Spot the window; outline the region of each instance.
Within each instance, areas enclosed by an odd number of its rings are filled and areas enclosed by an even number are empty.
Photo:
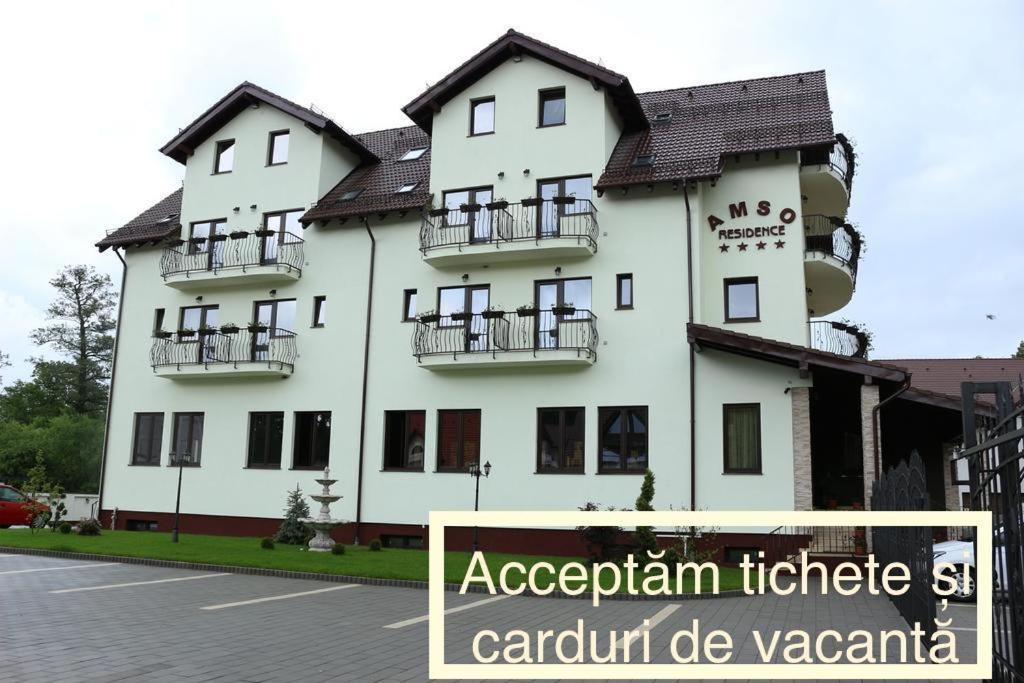
[[[296,300],[292,299],[282,300],[260,301],[254,303],[254,313],[253,320],[267,329],[252,334],[251,360],[255,362],[262,362],[282,359],[272,351],[275,344],[272,340],[293,337],[295,328]]]
[[[131,465],[152,465],[156,466],[160,465],[163,418],[163,413],[134,413],[134,429]]]
[[[197,257],[196,261],[189,260],[190,267],[195,268],[204,267],[211,270],[221,267],[224,263],[225,241],[211,240],[211,236],[227,234],[227,219],[216,219],[207,221],[192,223],[188,251],[189,255],[206,255],[205,259],[201,256]]]
[[[759,321],[759,302],[758,277],[746,277],[744,278],[733,278],[724,280],[725,299],[725,322],[754,322]]]
[[[313,327],[324,327],[326,322],[327,297],[322,295],[314,297],[313,316]]]
[[[437,470],[467,470],[470,464],[479,463],[481,415],[480,410],[439,410],[438,415],[438,435]]]
[[[424,460],[425,411],[385,411],[384,453],[384,469],[406,469],[422,471]]]
[[[26,497],[13,489],[4,486],[0,486],[0,501],[15,502],[22,502],[26,500]]]
[[[599,473],[644,473],[648,467],[648,409],[645,405],[635,407],[607,407],[599,408],[599,446],[600,450]]]
[[[725,563],[738,565],[746,560],[752,562],[758,562],[758,553],[763,549],[755,547],[738,547],[726,546],[723,551],[723,559]]]
[[[250,416],[247,466],[251,468],[279,468],[281,463],[284,412],[251,412]]]
[[[544,201],[539,208],[540,214],[537,221],[538,237],[554,237],[559,235],[561,218],[578,214],[592,214],[591,200],[592,196],[592,177],[588,176],[543,180],[538,182],[537,196],[544,200],[550,200],[556,197],[573,197],[577,200],[570,204],[556,203],[549,201]],[[576,225],[574,233],[580,229],[581,225]]]
[[[760,434],[760,404],[723,404],[724,450],[724,473],[749,473],[760,474],[762,470]]]
[[[293,469],[323,469],[329,464],[329,457],[331,422],[331,411],[319,411],[317,412],[295,412],[295,431],[293,455]]]
[[[233,171],[234,150],[235,140],[230,140],[218,141],[215,146],[215,153],[214,174],[227,173]]]
[[[382,534],[380,538],[382,546],[387,548],[406,549],[421,549],[424,547],[423,536],[397,535],[390,535]]]
[[[485,205],[493,201],[493,188],[489,186],[459,190],[447,191],[443,193],[444,207],[448,210],[443,219],[443,227],[448,228],[463,226],[468,226],[466,237],[457,239],[458,242],[485,242],[489,240],[491,235],[490,211]],[[463,211],[462,207],[480,205],[479,210]]]
[[[537,467],[538,472],[569,472],[584,473],[584,450],[585,444],[584,407],[573,408],[538,408],[538,436]]]
[[[347,191],[343,194],[339,201],[344,202],[351,201],[358,197],[362,193],[362,189],[356,189]]]
[[[165,312],[165,308],[157,308],[154,312],[153,332],[154,336],[163,330]]]
[[[267,166],[286,164],[288,160],[290,137],[289,130],[271,132],[269,138]]]
[[[220,308],[216,305],[199,306],[181,307],[178,330],[178,343],[185,344],[194,344],[195,348],[194,363],[204,363],[213,359],[215,338],[199,333],[203,330],[217,328]]]
[[[617,286],[616,305],[617,309],[633,309],[633,278],[632,274],[617,274]]]
[[[424,155],[427,150],[427,147],[415,147],[408,150],[398,161],[409,161],[418,159]]]
[[[636,157],[633,163],[633,167],[648,167],[653,166],[656,159],[656,155],[652,154],[643,154]]]
[[[492,97],[471,101],[471,116],[470,135],[480,135],[493,133],[495,129],[494,125],[495,121],[495,99]]]
[[[204,422],[204,413],[174,413],[174,432],[172,442],[173,447],[170,465],[177,467],[179,458],[186,456],[190,459],[185,465],[192,466],[199,466],[201,462],[202,445]]]
[[[400,194],[412,192],[416,187],[418,183],[411,183],[407,184],[402,184],[396,192],[396,193]]]
[[[403,305],[402,322],[408,322],[416,321],[417,316],[417,289],[405,289],[403,295]]]
[[[565,112],[566,108],[565,95],[565,87],[541,91],[539,95],[539,127],[560,125],[565,123]]]
[[[654,120],[655,123],[666,123],[671,121],[672,117],[672,112],[660,112],[655,115]]]
[[[125,529],[128,531],[158,531],[158,524],[156,521],[148,520],[128,519],[125,523]]]
[[[438,323],[438,327],[464,328],[464,352],[488,350],[488,322],[479,315],[489,306],[489,285],[476,285],[474,286],[439,288],[438,293],[438,311],[441,317]],[[469,313],[464,319],[456,314]]]

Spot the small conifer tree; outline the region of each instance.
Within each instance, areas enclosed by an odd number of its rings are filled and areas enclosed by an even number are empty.
[[[310,517],[310,511],[298,483],[295,490],[289,491],[286,502],[285,517],[273,540],[285,544],[301,545],[307,543],[314,534],[310,528],[303,520]]]
[[[646,526],[637,526],[633,537],[637,547],[637,560],[642,563],[649,561],[648,552],[657,553],[660,549],[652,527]],[[654,510],[652,503],[655,493],[655,477],[653,472],[648,469],[645,474],[640,493],[635,504],[635,510],[645,512]]]

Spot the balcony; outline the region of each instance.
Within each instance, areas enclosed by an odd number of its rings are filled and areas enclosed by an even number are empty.
[[[809,346],[813,349],[855,358],[867,358],[870,345],[870,334],[851,324],[831,321],[810,321],[809,326]]]
[[[228,332],[205,330],[194,332],[182,331],[154,337],[150,352],[150,360],[155,374],[160,377],[181,380],[222,377],[250,378],[286,377],[292,375],[296,353],[295,332],[278,328],[255,327],[250,330],[245,328]]]
[[[526,199],[518,203],[500,201],[483,204],[466,204],[457,209],[433,209],[423,216],[420,233],[420,248],[424,261],[436,267],[456,267],[531,259],[557,259],[592,256],[596,251],[598,232],[597,212],[591,201],[568,196],[545,199]]]
[[[523,308],[516,311],[469,314],[455,314],[448,316],[424,315],[415,325],[412,342],[414,356],[421,367],[432,370],[478,369],[497,366],[504,367],[546,366],[551,367],[588,367],[597,361],[597,318],[588,310],[572,308],[541,310]]]
[[[299,279],[304,261],[303,238],[290,233],[266,230],[233,232],[229,235],[219,234],[209,238],[194,238],[187,240],[179,240],[164,248],[160,264],[161,275],[167,285],[183,290],[222,285],[289,282]]]
[[[837,141],[830,149],[808,150],[801,153],[800,181],[802,194],[805,199],[803,210],[805,214],[819,214],[844,217],[849,206],[855,169],[855,156],[852,145],[844,135],[836,134]]]
[[[855,289],[858,265],[862,246],[860,234],[849,224],[838,218],[821,215],[805,215],[803,219],[805,234],[805,274],[808,308],[814,316],[827,315],[840,309],[850,301]]]

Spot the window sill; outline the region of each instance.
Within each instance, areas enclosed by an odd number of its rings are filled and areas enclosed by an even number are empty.
[[[724,320],[723,324],[740,323],[749,323],[762,322],[758,316],[753,318],[736,318],[730,319],[728,318]]]
[[[130,462],[129,465],[131,467],[160,467],[162,463],[158,462],[153,463],[139,462]]]
[[[749,475],[762,476],[764,471],[746,471],[737,470],[733,471],[723,471],[722,474],[723,476],[734,475],[742,475],[751,476]]]
[[[215,171],[210,174],[213,176],[230,174],[233,171],[229,170],[227,171]]]
[[[490,131],[486,132],[476,133],[471,133],[467,135],[468,138],[472,138],[481,137],[489,135],[493,135],[496,131]]]
[[[298,466],[294,466],[288,469],[291,471],[318,471],[322,472],[325,468],[330,466],[326,463],[322,465]]]
[[[325,326],[325,324],[315,324],[310,326],[310,329],[323,329]]]
[[[645,476],[647,469],[643,470],[612,471],[605,470],[605,471],[598,470],[597,475],[610,475],[617,476],[624,475]]]
[[[470,469],[467,467],[463,468],[453,468],[435,469],[433,473],[444,474],[466,474],[470,473]]]
[[[186,464],[180,465],[180,467],[187,468],[200,468],[202,463],[197,463],[195,464]],[[178,464],[170,463],[166,467],[173,468],[178,468],[179,466]]]
[[[564,121],[560,123],[548,124],[542,124],[537,126],[536,129],[555,128],[567,125]]]
[[[270,163],[266,164],[266,168],[284,166],[288,164],[287,160],[286,162]]]
[[[630,305],[626,306],[617,306],[615,310],[634,310],[634,306]]]
[[[585,470],[569,470],[539,469],[533,474],[542,475],[585,475]]]
[[[242,469],[249,470],[261,470],[280,471],[282,466],[278,465],[247,465]]]
[[[423,473],[425,470],[421,467],[417,468],[409,467],[385,467],[380,470],[382,472],[404,472]]]

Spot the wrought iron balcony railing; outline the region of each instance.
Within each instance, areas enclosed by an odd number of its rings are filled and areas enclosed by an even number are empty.
[[[256,327],[250,329],[242,328],[234,332],[226,332],[206,330],[163,333],[153,338],[150,353],[151,364],[154,368],[168,366],[209,366],[227,364],[237,366],[246,363],[266,364],[292,370],[296,356],[296,333],[280,328]]]
[[[304,262],[303,239],[291,233],[266,230],[240,231],[203,238],[194,238],[187,240],[178,240],[164,248],[160,264],[161,275],[166,278],[171,275],[234,269],[245,269],[260,266],[276,266],[282,270],[294,271],[301,275],[301,269]]]
[[[591,201],[568,196],[549,199],[526,199],[517,203],[498,201],[485,204],[465,204],[455,209],[435,209],[423,214],[420,235],[420,249],[424,254],[430,250],[445,247],[488,244],[500,247],[504,243],[530,241],[539,242],[546,239],[574,239],[579,243],[596,249],[598,232],[597,211]]]
[[[563,350],[574,351],[578,357],[596,359],[598,338],[597,319],[590,310],[570,308],[544,310],[526,309],[504,312],[488,312],[473,314],[455,314],[451,316],[423,315],[416,323],[412,341],[414,356],[451,355],[454,359],[463,354],[490,354],[494,357],[507,352],[527,352],[539,357],[546,352]]]
[[[803,217],[805,232],[805,248],[807,252],[821,252],[833,257],[850,267],[855,283],[861,248],[861,238],[859,233],[849,224],[839,218],[820,215],[807,215]]]
[[[868,351],[870,346],[870,335],[853,325],[840,322],[828,321],[813,321],[809,323],[810,337],[810,348],[837,354],[858,358],[867,358]]]
[[[823,153],[807,152],[802,155],[803,165],[828,165],[842,180],[848,192],[852,192],[852,186],[856,164],[856,157],[852,144],[845,135],[839,133],[835,135],[837,141],[827,156]]]

